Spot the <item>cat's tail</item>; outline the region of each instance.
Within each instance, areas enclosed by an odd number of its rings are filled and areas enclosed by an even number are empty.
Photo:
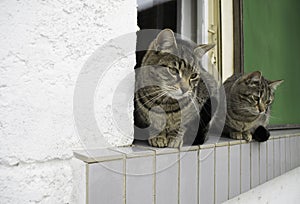
[[[253,135],[253,139],[259,142],[264,142],[268,140],[270,136],[270,132],[264,127],[263,126],[259,126],[254,132]]]

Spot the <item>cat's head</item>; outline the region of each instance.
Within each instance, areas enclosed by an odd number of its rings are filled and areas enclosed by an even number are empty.
[[[178,98],[186,97],[187,96],[195,91],[195,87],[197,86],[200,79],[201,71],[201,60],[204,54],[214,47],[212,44],[196,45],[180,39],[176,39],[174,33],[169,29],[165,29],[159,33],[155,39],[151,44],[148,51],[143,59],[142,66],[149,66],[153,68],[148,70],[150,70],[149,77],[153,80],[159,83],[161,87],[164,91],[168,92],[171,97]]]
[[[274,100],[274,93],[276,89],[284,80],[280,80],[272,81],[268,80],[262,76],[261,72],[256,71],[251,73],[244,75],[238,79],[233,87],[233,92],[235,95],[235,103],[236,107],[240,107],[240,111],[248,114],[243,115],[250,115],[255,116],[267,114],[269,113],[270,107]]]

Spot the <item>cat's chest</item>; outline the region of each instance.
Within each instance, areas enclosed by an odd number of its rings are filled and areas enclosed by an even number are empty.
[[[181,106],[180,109],[180,111],[174,112],[170,112],[168,113],[168,117],[171,123],[175,123],[180,121],[181,123],[186,124],[190,121],[196,118],[199,114],[198,110],[197,109],[193,104],[192,102]]]

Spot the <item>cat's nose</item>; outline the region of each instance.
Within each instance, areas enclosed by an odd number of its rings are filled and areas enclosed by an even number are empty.
[[[181,87],[181,90],[183,94],[187,92],[189,89],[189,87]]]
[[[260,113],[264,113],[266,110],[265,106],[263,104],[259,104],[258,107],[258,109]]]
[[[180,83],[180,88],[183,94],[187,92],[190,88],[189,86],[189,82],[185,80],[182,80]]]

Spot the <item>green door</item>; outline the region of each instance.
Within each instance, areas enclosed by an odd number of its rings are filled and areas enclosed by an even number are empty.
[[[272,112],[271,124],[275,125],[290,124],[300,124],[300,0],[244,0],[244,36],[245,72],[247,73],[256,70],[260,70],[266,78],[273,80],[284,79],[284,81],[276,91],[275,101],[273,105]]]

